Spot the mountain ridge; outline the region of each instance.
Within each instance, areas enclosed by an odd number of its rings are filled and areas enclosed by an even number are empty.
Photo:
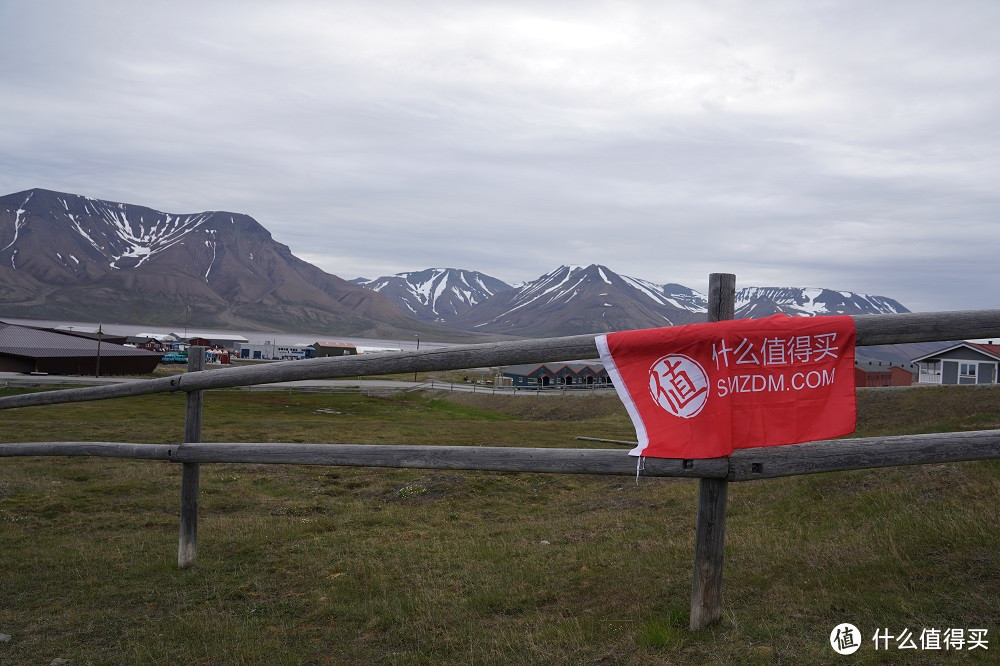
[[[663,284],[619,274],[602,265],[564,265],[533,280],[513,285],[478,271],[453,268],[429,268],[372,279],[344,280],[300,259],[250,215],[223,211],[183,214],[165,213],[151,208],[36,188],[0,197],[0,316],[70,320],[101,316],[152,324],[174,324],[182,319],[200,327],[311,331],[357,337],[421,337],[446,341],[495,339],[499,336],[545,337],[704,322],[708,299],[701,292],[676,283]],[[737,294],[737,317],[760,317],[783,313],[800,316],[908,311],[894,299],[820,288],[746,287]]]
[[[293,255],[289,247],[274,240],[269,231],[249,215],[219,211],[185,214],[166,213],[149,208],[40,189],[0,196],[0,313],[8,316],[72,320],[86,318],[96,310],[104,316],[144,323],[169,324],[188,317],[192,325],[223,328],[292,329],[365,337],[411,336],[418,333],[444,340],[466,338],[453,331],[406,316],[388,298],[331,275]]]
[[[499,292],[477,303],[469,305],[442,321],[455,327],[519,336],[555,336],[693,323],[705,320],[708,302],[704,293],[676,283],[658,284],[647,280],[618,274],[604,265],[592,264],[588,266],[564,265],[538,278]],[[850,292],[808,287],[743,287],[736,295],[736,318],[759,318],[781,313],[796,316],[810,316],[828,314],[863,314],[907,312],[906,308],[893,299]],[[398,281],[449,269],[427,269],[396,274],[393,279]],[[410,283],[405,289],[411,293],[429,289],[425,283]],[[382,284],[389,278],[377,278],[373,280],[358,279],[358,283],[368,285]]]

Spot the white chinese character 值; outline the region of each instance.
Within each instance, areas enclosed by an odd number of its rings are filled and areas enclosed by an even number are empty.
[[[929,629],[925,628],[921,631],[920,640],[921,649],[932,650],[941,650],[941,631],[934,628]]]
[[[785,365],[789,362],[788,353],[788,342],[779,338],[765,338],[761,348],[764,365]]]

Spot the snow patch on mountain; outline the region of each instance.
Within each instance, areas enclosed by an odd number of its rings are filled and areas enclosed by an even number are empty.
[[[447,321],[454,318],[494,295],[511,287],[507,284],[493,277],[474,271],[450,268],[432,268],[419,271],[399,273],[370,280],[359,278],[353,282],[389,297],[401,308],[426,321]]]
[[[583,267],[577,266],[563,266],[522,287],[510,304],[515,306],[495,317],[493,321],[501,320],[520,309],[539,304],[546,305],[562,299],[568,294],[570,299],[575,295],[575,291],[586,278]],[[485,322],[477,326],[482,326],[491,322]]]
[[[795,316],[814,316],[844,314],[887,314],[908,312],[908,310],[895,300],[880,296],[810,287],[748,287],[737,291],[735,307],[737,318],[751,318],[764,317],[779,313]]]
[[[621,278],[628,284],[661,305],[681,310],[700,313],[707,312],[707,298],[699,292],[676,284],[659,285],[649,281],[622,275]]]
[[[17,242],[20,230],[27,221],[21,219],[27,211],[24,207],[28,204],[34,193],[31,192],[20,207],[16,210],[16,214],[14,226],[14,236],[10,243],[0,250],[0,251],[4,251],[12,247]]]

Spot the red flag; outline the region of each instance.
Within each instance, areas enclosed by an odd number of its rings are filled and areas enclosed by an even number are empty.
[[[613,333],[596,337],[602,359],[636,429],[639,444],[629,455],[671,458],[709,458],[727,456],[736,449],[789,444],[835,437],[854,432],[856,421],[854,366],[855,328],[851,316],[795,317],[776,315],[767,319],[739,320]]]

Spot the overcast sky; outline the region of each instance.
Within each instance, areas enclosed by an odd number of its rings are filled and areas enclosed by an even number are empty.
[[[0,0],[0,195],[39,187],[182,213],[222,210],[251,214],[296,255],[346,279],[443,266],[480,270],[510,282],[530,280],[563,264],[601,263],[622,274],[705,290],[709,272],[736,272],[739,286],[818,286],[894,297],[914,311],[1000,307],[1000,4],[997,0],[808,2],[799,0],[602,2],[293,2],[80,2],[76,0]]]

